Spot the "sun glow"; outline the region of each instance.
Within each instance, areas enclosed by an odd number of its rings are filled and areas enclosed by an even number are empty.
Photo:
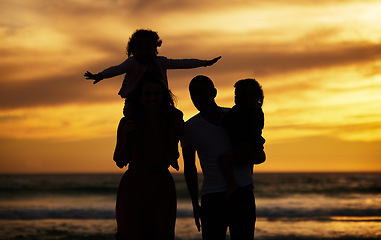
[[[0,118],[2,120],[0,123],[0,138],[21,139],[34,139],[45,140],[49,139],[55,141],[75,141],[87,139],[110,137],[115,135],[119,120],[122,116],[121,111],[122,107],[119,102],[114,104],[73,105],[69,105],[57,107],[52,107],[14,110],[7,112],[3,112]]]
[[[5,0],[0,5],[0,68],[2,75],[0,82],[0,142],[2,169],[17,171],[22,162],[36,171],[54,156],[57,160],[50,168],[56,164],[68,171],[76,171],[74,161],[81,161],[84,165],[91,164],[90,159],[96,162],[91,171],[104,170],[103,158],[111,158],[118,122],[122,115],[123,101],[117,95],[123,76],[105,81],[94,86],[82,76],[87,70],[97,72],[123,61],[126,56],[124,52],[126,42],[133,31],[139,28],[150,28],[158,32],[164,43],[158,53],[171,58],[194,58],[207,59],[221,55],[222,59],[213,67],[168,71],[169,84],[179,101],[177,107],[183,111],[185,121],[197,113],[189,97],[188,88],[189,81],[196,75],[203,74],[212,77],[218,90],[216,101],[220,106],[231,107],[234,103],[234,82],[243,78],[254,77],[262,84],[265,95],[264,101],[266,150],[271,161],[264,165],[263,170],[333,170],[381,170],[379,159],[379,144],[381,140],[381,60],[380,1],[273,1],[185,0],[174,5],[171,1],[110,1],[93,2],[87,0],[75,1],[37,1]],[[73,165],[66,165],[66,158],[71,158]],[[23,153],[17,149],[28,149],[28,154]],[[50,172],[47,166],[44,172]]]

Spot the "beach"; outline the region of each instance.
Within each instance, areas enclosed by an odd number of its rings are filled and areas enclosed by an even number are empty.
[[[304,239],[360,239],[381,239],[381,173],[260,173],[254,174],[257,217],[255,239],[263,240]],[[114,208],[116,192],[121,174],[35,174],[31,175],[0,175],[0,239],[63,239],[114,239],[116,228]],[[190,240],[201,239],[201,235],[196,229],[192,215],[192,208],[184,179],[182,174],[174,174],[178,199],[178,208],[176,226],[176,240]]]

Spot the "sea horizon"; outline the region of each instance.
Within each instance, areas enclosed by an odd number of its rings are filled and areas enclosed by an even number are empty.
[[[256,205],[257,210],[256,239],[262,240],[273,239],[323,240],[340,239],[372,240],[381,238],[381,172],[302,173],[278,172],[254,173]],[[61,240],[72,239],[112,239],[116,229],[115,214],[115,199],[119,181],[123,173],[88,173],[82,174],[78,173],[8,174],[0,174],[0,240],[23,239],[57,239]],[[200,240],[201,236],[194,225],[192,208],[183,173],[174,173],[178,203],[177,208],[176,240]],[[202,181],[202,175],[199,173],[199,185]]]
[[[324,171],[313,171],[311,170],[301,171],[258,171],[254,170],[254,174],[280,174],[287,173],[285,174],[312,173],[327,173],[331,174],[338,173],[381,173],[381,170],[358,170],[360,171],[352,170],[346,170]],[[50,175],[57,174],[62,175],[83,174],[94,174],[92,175],[101,174],[123,174],[129,168],[126,168],[119,171],[103,172],[0,172],[0,175]],[[171,174],[183,174],[183,170],[177,171],[175,171],[170,169]],[[202,175],[202,171],[198,171],[199,176],[201,173]]]

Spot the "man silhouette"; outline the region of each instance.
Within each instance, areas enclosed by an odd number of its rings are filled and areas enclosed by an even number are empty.
[[[221,118],[230,110],[227,108],[221,108],[216,104],[215,99],[217,92],[211,79],[202,75],[193,78],[189,85],[190,96],[194,105],[200,112],[188,120],[185,124],[184,136],[182,140],[182,146],[184,162],[184,173],[189,192],[191,196],[195,221],[198,231],[202,226],[202,234],[203,240],[226,240],[227,227],[229,227],[230,235],[232,240],[253,240],[256,217],[255,210],[255,202],[253,192],[253,182],[250,167],[237,168],[233,166],[232,173],[235,180],[239,188],[228,196],[226,195],[227,185],[226,177],[221,170],[218,163],[218,159],[220,155],[230,150],[231,147],[227,132],[221,125]],[[197,170],[195,162],[196,151],[199,158],[204,178],[201,193],[201,207],[198,198],[198,187]]]

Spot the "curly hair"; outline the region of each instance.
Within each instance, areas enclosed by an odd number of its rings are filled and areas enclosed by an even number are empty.
[[[264,95],[262,87],[259,83],[259,82],[254,79],[248,78],[250,79],[243,79],[236,82],[234,86],[235,88],[235,100],[236,104],[240,104],[245,102],[246,96],[241,96],[241,90],[246,88],[250,88],[254,90],[254,93],[257,98],[258,103],[262,106],[264,98]]]
[[[144,38],[152,40],[153,45],[155,50],[155,53],[158,54],[158,52],[157,48],[161,46],[162,42],[157,32],[151,30],[143,29],[139,29],[135,31],[130,38],[126,48],[126,51],[128,56],[132,56],[135,50],[136,42],[140,40],[138,39]]]

